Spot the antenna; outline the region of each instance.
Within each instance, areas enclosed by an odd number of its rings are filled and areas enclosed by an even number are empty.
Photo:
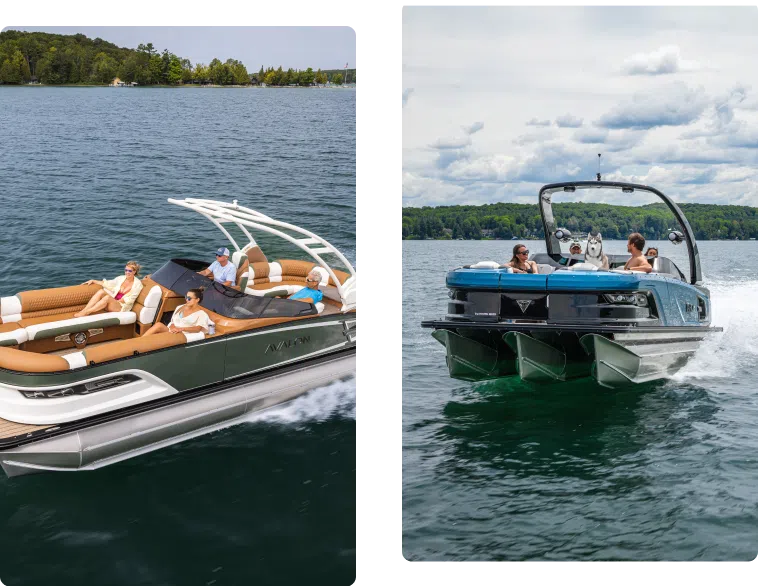
[[[600,164],[601,166],[601,153],[598,153],[598,173],[596,174],[597,180],[597,181],[601,181]]]

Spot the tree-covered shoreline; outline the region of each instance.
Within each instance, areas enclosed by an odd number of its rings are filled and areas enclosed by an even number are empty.
[[[342,85],[346,77],[351,84],[355,82],[355,70],[296,70],[261,66],[259,72],[250,74],[244,64],[238,60],[230,58],[225,61],[215,58],[208,64],[191,62],[165,49],[160,53],[151,43],[139,44],[136,49],[124,48],[99,38],[91,39],[82,34],[67,35],[9,30],[0,33],[0,84],[20,85],[31,83],[46,85],[96,86],[109,85],[117,78],[128,85],[175,87],[185,85],[206,85],[233,86],[266,85],[276,87],[294,86],[305,87],[327,84]]]
[[[402,209],[402,239],[463,239],[468,240],[491,239],[544,239],[544,231],[539,210],[536,204],[495,203],[478,206],[467,205],[413,208],[407,207]],[[578,237],[599,232],[607,239],[625,239],[632,232],[639,232],[649,239],[666,239],[670,228],[674,228],[672,215],[663,202],[641,206],[623,206],[589,203],[555,203],[552,208],[557,222]],[[701,240],[758,238],[758,207],[706,204],[679,204],[695,233],[695,237]]]

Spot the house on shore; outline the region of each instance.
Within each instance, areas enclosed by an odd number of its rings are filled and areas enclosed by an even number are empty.
[[[115,78],[114,78],[110,85],[110,86],[115,87],[135,87],[139,85],[137,82],[124,82],[117,77]]]

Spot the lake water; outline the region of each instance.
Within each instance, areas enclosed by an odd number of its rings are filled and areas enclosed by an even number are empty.
[[[0,249],[0,297],[23,290],[66,285],[122,274],[124,261],[136,258],[150,273],[172,256],[212,260],[217,247],[228,244],[216,227],[196,214],[165,202],[167,198],[200,197],[239,203],[317,232],[355,262],[355,92],[293,89],[0,88]],[[350,380],[325,387],[234,427],[93,472],[0,479],[0,580],[5,584],[213,584],[351,584],[355,576],[355,382]],[[260,238],[265,253],[276,258],[303,254]]]
[[[448,378],[444,349],[419,322],[447,313],[446,270],[481,260],[509,261],[514,243],[493,241],[405,241],[403,247],[403,551],[406,558],[416,560],[753,560],[758,553],[758,397],[754,379],[758,368],[758,303],[758,242],[699,242],[704,279],[712,297],[713,324],[725,330],[702,344],[695,357],[673,379],[610,392],[584,381],[539,388],[512,381],[469,383]],[[686,248],[659,241],[660,254],[672,258],[685,271]],[[606,252],[625,252],[625,242],[605,242]],[[544,251],[544,242],[527,241],[531,252]]]

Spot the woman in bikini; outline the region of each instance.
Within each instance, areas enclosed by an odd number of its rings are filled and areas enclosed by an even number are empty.
[[[124,274],[112,280],[88,280],[85,285],[97,284],[103,287],[91,297],[85,308],[74,314],[74,317],[84,317],[104,310],[110,312],[126,312],[130,311],[143,286],[137,276],[141,267],[136,261],[129,261],[126,265]]]
[[[200,306],[200,302],[202,301],[204,288],[190,289],[185,296],[186,304],[180,306],[175,309],[169,326],[159,322],[155,324],[143,334],[143,337],[154,334],[170,332],[171,333],[193,333],[202,332],[208,335],[210,319],[208,315]]]
[[[513,257],[505,266],[512,268],[514,273],[538,274],[538,265],[533,261],[528,260],[529,251],[524,244],[517,244],[513,249]]]

